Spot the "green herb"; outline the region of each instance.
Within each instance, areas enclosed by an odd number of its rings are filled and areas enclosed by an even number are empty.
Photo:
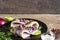
[[[10,36],[11,35],[13,34],[9,32],[6,32],[8,33],[2,32],[0,31],[0,40],[12,40]]]
[[[29,27],[25,28],[25,29],[29,30],[33,27]]]
[[[43,28],[40,26],[39,25],[38,30],[41,30]]]
[[[34,20],[29,20],[31,22]]]

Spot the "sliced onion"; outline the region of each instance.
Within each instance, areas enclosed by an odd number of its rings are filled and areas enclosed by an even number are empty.
[[[32,33],[33,31],[34,30],[30,29],[29,32]]]
[[[37,31],[37,27],[36,27],[31,28],[35,31],[36,29]]]
[[[37,28],[36,27],[32,27],[29,31],[31,33],[37,30]]]
[[[25,19],[21,19],[20,22],[24,22],[24,24],[26,20]]]
[[[23,30],[25,27],[24,25],[20,25],[19,30]]]

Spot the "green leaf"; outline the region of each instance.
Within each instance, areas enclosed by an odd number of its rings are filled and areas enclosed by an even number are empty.
[[[6,32],[0,32],[0,40],[12,40],[10,36],[11,35],[13,35],[9,32],[5,33]]]
[[[8,37],[9,36],[13,34],[10,32],[7,33]]]
[[[41,30],[43,28],[40,26],[39,25],[38,30]]]
[[[7,38],[4,40],[13,40],[11,38]]]
[[[0,32],[0,36],[4,35],[5,33],[4,32]]]
[[[31,22],[34,20],[29,20]]]

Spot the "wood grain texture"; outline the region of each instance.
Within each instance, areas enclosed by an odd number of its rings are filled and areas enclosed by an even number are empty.
[[[46,14],[50,14],[48,13],[55,14],[53,13],[58,14],[60,13],[60,0],[0,0],[0,13],[35,13]]]
[[[0,14],[1,19],[2,18],[7,17],[20,18],[30,18],[39,20],[43,22],[47,25],[48,29],[55,28],[60,29],[60,14]],[[60,34],[59,37],[55,40],[60,40]]]

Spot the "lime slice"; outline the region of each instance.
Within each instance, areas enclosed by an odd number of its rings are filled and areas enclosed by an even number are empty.
[[[36,35],[36,36],[41,34],[41,31],[37,30],[36,29],[36,33],[35,31],[32,35]]]
[[[11,17],[5,17],[5,20],[9,22],[13,20],[13,18]]]
[[[10,33],[11,31],[13,34],[14,28],[11,27],[10,29]]]

